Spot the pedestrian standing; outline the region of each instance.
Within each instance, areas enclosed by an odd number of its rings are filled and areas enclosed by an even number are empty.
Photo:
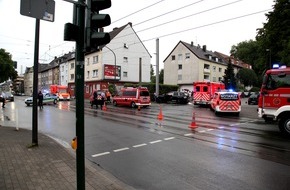
[[[111,101],[110,100],[111,94],[107,89],[106,94],[107,103],[108,101],[110,104]]]
[[[2,103],[2,108],[5,108],[5,100],[6,102],[5,98],[5,94],[3,92],[0,96],[0,99]]]
[[[38,102],[40,109],[43,109],[43,95],[41,91],[39,91],[38,96]]]
[[[102,90],[101,95],[101,110],[103,106],[105,101],[106,96],[104,92]]]

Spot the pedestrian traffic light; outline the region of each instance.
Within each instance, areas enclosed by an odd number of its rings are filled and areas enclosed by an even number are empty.
[[[86,32],[86,48],[88,49],[92,48],[96,48],[99,46],[104,45],[110,42],[110,37],[109,33],[103,32],[103,27],[107,26],[111,24],[111,20],[109,15],[107,14],[99,14],[99,10],[103,10],[111,7],[111,0],[88,0],[87,5],[87,9]]]

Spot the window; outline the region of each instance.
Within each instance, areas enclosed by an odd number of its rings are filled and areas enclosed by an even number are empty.
[[[182,65],[180,63],[178,66],[178,70],[182,70]]]
[[[90,71],[87,71],[87,80],[90,76]]]
[[[123,77],[128,77],[128,74],[125,70],[123,73]]]
[[[185,53],[185,59],[190,59],[190,53]]]
[[[182,75],[178,75],[178,80],[182,80]]]
[[[64,66],[62,66],[62,73],[64,70]]]
[[[178,61],[182,61],[182,54],[178,54]]]
[[[72,74],[71,73],[70,78],[71,81],[74,80],[74,74]]]
[[[175,60],[175,55],[173,55],[171,56],[172,60]]]
[[[91,64],[89,63],[90,59],[91,58],[87,58],[87,65]]]
[[[98,69],[94,70],[93,71],[93,76],[91,77],[95,78],[98,78]]]
[[[123,57],[123,61],[124,63],[128,63],[128,57]]]
[[[219,68],[219,72],[222,72],[222,68]]]
[[[209,80],[209,75],[204,75],[204,80]]]
[[[216,66],[213,66],[213,71],[216,72]]]
[[[217,82],[216,79],[216,77],[213,77],[213,82]]]
[[[210,65],[206,64],[204,64],[204,69],[210,69]]]
[[[99,60],[98,56],[93,56],[93,64],[95,64],[99,62]]]
[[[71,63],[70,65],[71,69],[74,69],[74,63]]]

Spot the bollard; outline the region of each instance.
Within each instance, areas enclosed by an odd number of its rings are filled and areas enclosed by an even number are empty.
[[[198,128],[196,124],[195,117],[196,119],[196,114],[197,113],[193,112],[192,117],[192,121],[189,127],[189,128],[194,129]]]

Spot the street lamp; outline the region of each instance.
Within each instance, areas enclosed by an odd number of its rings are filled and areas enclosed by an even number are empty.
[[[269,52],[269,69],[273,68],[272,67],[271,58],[271,49],[266,49],[267,52]]]

